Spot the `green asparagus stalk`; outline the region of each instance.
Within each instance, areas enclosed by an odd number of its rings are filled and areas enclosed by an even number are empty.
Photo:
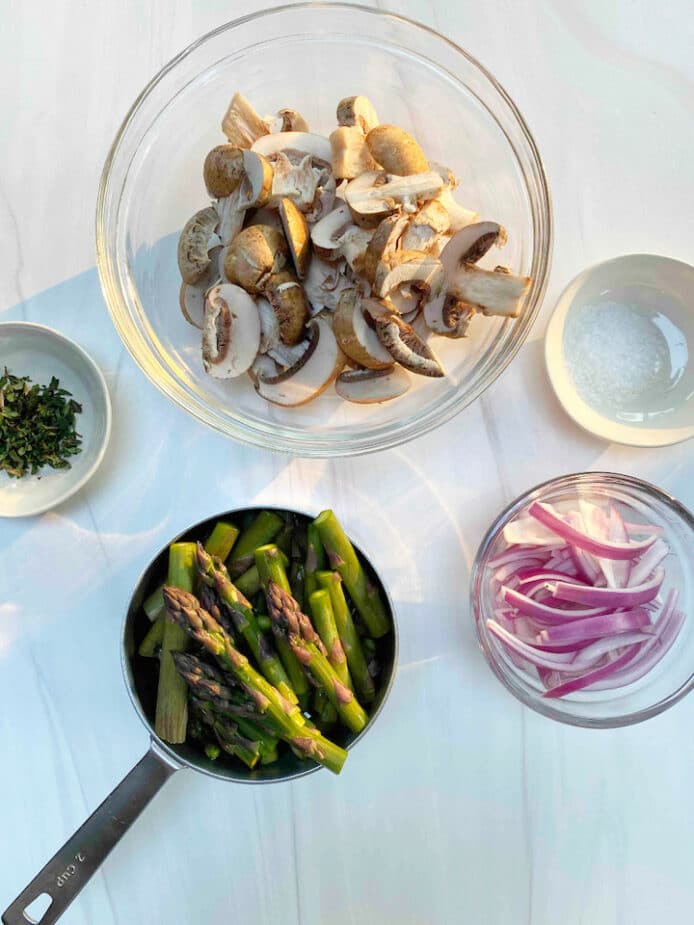
[[[259,712],[267,716],[281,733],[283,739],[294,749],[322,764],[335,773],[339,773],[347,756],[346,751],[325,738],[314,728],[309,726],[297,706],[289,702],[286,698],[249,664],[248,660],[236,649],[223,629],[199,604],[194,595],[167,586],[164,592],[167,610],[171,619],[178,625],[185,628],[189,635],[214,656],[223,670],[230,672],[255,703]]]
[[[325,693],[321,688],[317,688],[314,693],[314,710],[316,717],[318,727],[321,731],[325,731],[334,726],[338,719],[337,710],[330,701]]]
[[[261,511],[241,534],[237,541],[228,563],[229,571],[232,578],[238,577],[253,565],[255,549],[269,543],[285,526],[285,521],[275,511]]]
[[[376,639],[384,635],[390,630],[390,622],[378,590],[368,578],[350,541],[333,512],[328,510],[320,513],[314,522],[318,530],[331,567],[339,573],[370,635]]]
[[[210,760],[215,761],[218,759],[221,753],[221,749],[218,744],[214,743],[207,743],[204,750],[206,755]]]
[[[312,593],[318,589],[318,583],[316,577],[317,572],[325,569],[325,552],[321,541],[319,532],[314,523],[309,523],[307,530],[307,548],[305,564],[305,596],[308,601]]]
[[[258,625],[262,632],[267,633],[272,631],[272,622],[270,618],[267,614],[258,614],[257,619]]]
[[[138,650],[139,655],[145,657],[155,657],[158,653],[163,640],[165,625],[165,614],[162,612],[151,625],[147,633],[141,643]]]
[[[239,534],[238,528],[229,523],[221,521],[216,524],[205,545],[205,549],[211,554],[225,561],[228,557]],[[163,583],[147,597],[143,603],[143,608],[150,620],[154,622],[164,611]]]
[[[297,602],[302,611],[305,606],[305,578],[304,563],[293,560],[291,563],[289,578],[292,595]]]
[[[168,619],[165,623],[161,647],[159,676],[155,718],[155,732],[164,741],[174,744],[184,743],[186,736],[188,712],[187,705],[187,685],[178,673],[171,652],[185,650],[187,646],[187,636],[185,630]],[[169,552],[168,584],[183,593],[192,592],[195,578],[195,543],[176,543],[171,545]]]
[[[214,587],[221,600],[227,609],[237,633],[243,637],[250,649],[262,673],[288,700],[297,703],[298,699],[291,685],[287,674],[270,641],[261,631],[251,605],[230,580],[226,569],[222,563],[211,556],[198,543],[196,554],[197,569],[201,579],[208,587]],[[223,625],[223,620],[217,620]]]
[[[293,524],[286,522],[274,539],[275,544],[288,558],[291,553],[294,532]]]
[[[326,649],[329,662],[344,685],[353,691],[354,690],[344,650],[338,632],[329,592],[323,589],[319,589],[311,594],[309,602],[312,619],[318,633]]]
[[[374,682],[368,670],[368,664],[347,603],[342,586],[342,580],[337,572],[321,571],[315,574],[320,587],[329,593],[334,617],[338,634],[344,650],[351,677],[356,691],[361,700],[366,703],[373,701],[375,694],[375,687]]]
[[[212,728],[221,747],[224,751],[238,758],[252,770],[256,767],[260,759],[260,743],[241,734],[238,725],[220,717],[203,702],[194,701],[194,706],[205,723]]]
[[[358,733],[362,731],[368,722],[368,716],[366,712],[356,699],[353,693],[342,683],[329,662],[326,656],[322,654],[314,643],[309,642],[297,635],[292,634],[289,639],[294,652],[310,674],[314,682],[324,690],[329,700],[336,709],[341,720],[351,731]]]
[[[270,581],[276,583],[281,589],[290,594],[290,587],[285,568],[280,557],[280,551],[276,545],[265,545],[255,550],[255,560],[267,600]],[[309,690],[309,685],[301,665],[295,655],[285,634],[278,634],[275,630],[275,624],[273,620],[273,628],[277,649],[290,681],[291,685],[303,707],[307,706]]]
[[[296,600],[276,582],[270,580],[267,591],[267,600],[269,615],[273,625],[273,631],[278,639],[288,639],[290,635],[295,634],[316,645],[320,652],[326,656],[327,652],[321,639],[307,615],[302,612]]]
[[[262,586],[257,566],[254,564],[235,580],[235,584],[239,591],[250,599],[260,590]],[[289,565],[289,560],[283,552],[280,557],[286,569]]]

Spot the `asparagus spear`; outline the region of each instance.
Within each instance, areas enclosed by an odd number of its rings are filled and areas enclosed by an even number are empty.
[[[310,609],[314,624],[327,652],[328,659],[340,679],[350,690],[354,690],[344,650],[337,629],[329,592],[323,589],[319,589],[311,594],[309,601]]]
[[[390,630],[390,623],[378,590],[368,578],[349,539],[332,511],[327,510],[320,513],[314,522],[318,530],[331,567],[339,573],[370,635],[376,639],[384,635]]]
[[[289,638],[294,652],[310,674],[314,682],[324,690],[329,700],[336,709],[341,720],[350,730],[356,733],[361,732],[368,722],[368,716],[351,691],[342,683],[329,662],[326,656],[321,653],[316,645],[293,633]]]
[[[213,586],[227,610],[237,633],[243,637],[253,654],[262,673],[288,700],[297,704],[298,700],[283,666],[270,642],[260,629],[251,605],[230,581],[227,570],[219,560],[215,560],[198,543],[196,555],[197,569],[202,581],[209,586]],[[218,620],[224,627],[224,620]]]
[[[309,618],[302,612],[296,600],[277,583],[271,580],[268,584],[267,597],[268,611],[273,624],[273,630],[277,638],[288,639],[290,635],[295,634],[312,643],[326,656],[327,651]]]
[[[305,564],[305,597],[310,600],[311,594],[318,589],[318,583],[316,577],[317,572],[325,569],[325,553],[318,530],[314,523],[309,523],[307,530],[307,548]]]
[[[257,566],[254,564],[235,580],[235,584],[239,591],[250,599],[260,590],[262,586]],[[285,568],[289,566],[289,560],[285,554],[281,553],[281,559]]]
[[[274,543],[287,557],[291,555],[292,544],[294,533],[294,527],[290,522],[286,522],[274,539]]]
[[[183,651],[187,646],[186,632],[179,626],[167,619],[164,628],[160,658],[160,666],[155,717],[155,732],[160,738],[169,743],[177,744],[185,742],[188,716],[187,703],[187,687],[177,670],[171,654],[174,651]],[[192,592],[195,575],[195,543],[176,543],[171,545],[169,552],[168,584],[184,593]]]
[[[254,551],[259,547],[269,543],[285,525],[285,521],[274,511],[261,511],[243,532],[237,541],[228,564],[231,577],[235,578],[239,576],[252,566],[254,559]]]
[[[325,738],[314,728],[309,726],[297,706],[289,702],[286,698],[249,664],[248,660],[236,649],[222,627],[202,608],[192,594],[166,586],[164,593],[168,612],[172,620],[178,625],[185,628],[188,634],[216,658],[222,669],[230,672],[255,703],[259,712],[267,716],[281,733],[282,738],[294,749],[322,764],[334,772],[339,773],[347,756],[346,751]]]
[[[139,655],[145,657],[153,657],[157,655],[163,639],[165,624],[165,616],[162,611],[151,626],[141,643],[138,650]]]
[[[262,632],[266,633],[272,631],[272,622],[270,618],[267,614],[258,614],[257,619],[258,625]]]
[[[317,688],[314,693],[314,710],[316,715],[318,728],[324,731],[335,725],[338,719],[337,711],[324,692],[321,688]]]
[[[315,574],[320,587],[329,593],[337,630],[345,653],[350,673],[356,690],[360,698],[366,703],[373,701],[375,694],[375,686],[368,669],[367,661],[346,600],[342,586],[342,580],[337,572],[322,571]]]
[[[280,558],[280,551],[276,545],[267,545],[258,548],[255,552],[255,560],[266,596],[268,599],[268,589],[270,582],[274,582],[285,592],[290,593],[290,588],[285,568]],[[285,634],[276,633],[274,620],[273,631],[275,635],[276,646],[293,688],[302,706],[306,706],[309,692],[309,686],[301,665],[295,655]]]
[[[205,723],[212,728],[222,749],[228,753],[242,760],[251,770],[255,768],[260,759],[260,746],[258,742],[241,734],[238,725],[220,717],[203,702],[194,701],[194,705]]]
[[[238,528],[227,522],[221,521],[216,524],[205,545],[205,549],[212,555],[219,557],[223,561],[227,559],[239,534]],[[154,621],[164,612],[163,583],[144,600],[143,607],[150,620]]]

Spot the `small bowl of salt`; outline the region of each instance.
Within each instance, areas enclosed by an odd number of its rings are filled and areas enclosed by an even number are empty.
[[[661,256],[640,254],[619,257],[591,267],[574,279],[561,295],[546,331],[545,356],[550,381],[564,409],[582,428],[609,441],[638,446],[655,447],[676,443],[694,437],[694,266]]]

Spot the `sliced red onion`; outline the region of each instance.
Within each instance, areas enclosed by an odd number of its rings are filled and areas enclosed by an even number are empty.
[[[506,524],[503,529],[504,540],[510,545],[539,546],[546,549],[552,547],[560,547],[564,545],[564,540],[553,531],[539,523],[536,519],[529,516],[523,516]]]
[[[486,625],[490,632],[503,642],[507,647],[534,665],[542,666],[552,670],[565,670],[569,668],[573,657],[571,653],[547,655],[520,640],[494,620],[488,619]]]
[[[609,513],[608,539],[624,544],[629,544],[629,537],[625,527],[624,522],[620,514],[614,505],[610,504]],[[631,559],[620,562],[613,562],[612,567],[613,575],[616,587],[622,588],[626,587],[629,581],[632,565]]]
[[[597,682],[609,677],[624,667],[635,658],[639,650],[639,643],[629,647],[620,655],[606,665],[594,669],[578,677],[572,678],[557,686],[544,691],[543,698],[556,698],[566,696],[586,688]]]
[[[659,537],[664,534],[664,528],[658,525],[627,522],[625,521],[625,527],[629,536],[654,536]]]
[[[520,612],[545,622],[556,623],[574,619],[598,616],[607,612],[608,608],[603,607],[579,610],[562,609],[545,605],[535,601],[519,592],[504,586],[502,590],[503,599],[509,604],[517,608]]]
[[[575,654],[572,664],[574,668],[581,670],[596,666],[604,656],[628,646],[638,643],[650,644],[655,636],[652,632],[635,631],[637,632],[607,637],[597,640]]]
[[[657,539],[655,542],[633,566],[629,578],[629,583],[631,586],[640,584],[644,581],[651,575],[653,571],[668,554],[669,550],[667,546],[662,539]]]
[[[522,562],[524,558],[540,558],[543,562],[549,557],[550,553],[537,547],[521,546],[507,548],[504,552],[498,554],[489,561],[489,567],[495,569],[510,563],[518,563]]]
[[[641,541],[626,544],[606,541],[600,541],[569,525],[549,505],[535,500],[528,509],[528,513],[567,541],[597,556],[615,560],[622,560],[633,559],[645,552],[657,539],[653,536]]]
[[[596,617],[573,621],[560,625],[555,625],[541,629],[536,640],[539,644],[556,643],[561,644],[582,642],[591,639],[596,639],[600,637],[616,635],[651,627],[650,615],[644,609],[636,609]]]
[[[649,580],[640,585],[627,588],[594,588],[581,584],[558,581],[552,590],[553,599],[592,606],[599,606],[615,608],[634,607],[644,604],[656,597],[664,579],[665,574],[663,568],[658,568]]]
[[[540,567],[536,568],[525,568],[517,572],[518,582],[520,586],[537,581],[550,581],[555,580],[564,581],[566,577],[565,573],[545,567]],[[577,579],[573,583],[581,585],[586,583]]]

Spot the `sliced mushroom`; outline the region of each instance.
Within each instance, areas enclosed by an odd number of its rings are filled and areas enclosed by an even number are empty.
[[[279,201],[278,208],[282,225],[297,275],[300,280],[304,278],[306,274],[310,257],[310,241],[308,224],[303,214],[288,197],[284,197]]]
[[[278,345],[280,341],[280,336],[279,323],[274,310],[268,300],[261,296],[256,297],[256,304],[259,315],[261,334],[260,339],[259,352],[264,354]]]
[[[254,151],[243,151],[243,175],[237,191],[239,208],[243,210],[251,208],[260,208],[268,203],[273,188],[273,169],[267,160],[261,155]]]
[[[406,283],[391,290],[388,294],[388,301],[395,307],[398,312],[406,322],[411,324],[418,315],[424,304],[428,293],[426,289],[420,289],[415,285]]]
[[[336,114],[339,126],[355,126],[360,128],[363,133],[367,134],[380,123],[375,108],[369,99],[364,96],[353,96],[342,99],[338,104]]]
[[[386,215],[401,208],[407,212],[416,212],[420,204],[437,197],[443,186],[442,178],[435,172],[422,173],[403,177],[391,177],[385,173],[368,172],[350,182],[344,194],[358,224],[378,224]]]
[[[383,124],[371,129],[366,137],[366,143],[371,154],[375,161],[383,167],[388,173],[401,176],[424,173],[429,170],[428,162],[416,140],[408,133],[399,127],[394,125]]]
[[[282,198],[290,198],[300,210],[305,211],[312,207],[315,198],[318,185],[318,174],[313,168],[311,155],[306,155],[297,163],[293,163],[286,153],[281,152],[275,157],[272,196],[275,202]]]
[[[257,376],[256,389],[260,396],[273,403],[287,407],[299,406],[308,402],[320,395],[334,380],[344,366],[344,358],[329,323],[323,317],[317,317],[309,322],[309,346],[295,365],[274,376],[267,376],[261,373]]]
[[[306,218],[309,223],[314,223],[318,221],[332,210],[334,204],[336,189],[336,180],[329,167],[317,167],[317,162],[314,160],[314,170],[318,170],[318,181],[314,200],[311,206],[306,212]]]
[[[307,276],[303,282],[306,295],[311,304],[314,314],[323,309],[334,310],[338,304],[341,293],[346,289],[353,286],[346,274],[346,266],[343,260],[336,263],[329,263],[314,254],[311,259]]]
[[[365,172],[377,170],[378,166],[371,155],[361,128],[354,126],[343,126],[333,131],[330,136],[330,141],[332,148],[332,170],[337,179],[353,179]]]
[[[280,109],[274,116],[266,116],[263,120],[270,133],[291,132],[308,132],[309,128],[308,124],[304,117],[294,109]]]
[[[243,228],[245,212],[238,207],[238,190],[229,196],[218,200],[214,207],[217,213],[219,221],[218,232],[219,237],[222,243],[225,247],[231,244],[234,239]]]
[[[365,229],[355,225],[351,225],[344,234],[341,244],[341,252],[353,272],[358,274],[363,272],[364,262],[368,246],[372,238],[373,234],[370,229]]]
[[[332,155],[332,148],[329,140],[321,135],[307,132],[292,131],[265,135],[257,140],[252,146],[252,150],[268,158],[278,155],[280,152],[302,156],[309,155],[330,166]]]
[[[445,188],[437,197],[438,201],[445,207],[448,213],[450,225],[450,231],[455,234],[465,227],[477,221],[479,217],[478,213],[467,209],[460,205],[454,198],[450,190]]]
[[[409,225],[409,218],[405,215],[396,214],[387,217],[381,221],[372,237],[366,252],[363,269],[363,274],[369,282],[373,284],[379,264],[388,262],[391,257],[400,246],[402,237]]]
[[[269,226],[253,225],[240,232],[226,250],[224,265],[225,275],[232,282],[241,286],[248,292],[254,295],[260,292],[272,276],[281,270],[286,264],[288,252],[287,244],[281,232]]]
[[[276,362],[270,357],[260,353],[255,359],[248,371],[250,377],[254,383],[260,375],[270,378],[278,374],[280,370]]]
[[[314,252],[324,260],[337,260],[341,255],[341,243],[345,234],[353,225],[352,216],[347,204],[342,202],[319,221],[312,226],[310,234]]]
[[[387,368],[375,370],[371,369],[353,369],[342,372],[336,380],[335,389],[338,395],[348,401],[361,404],[381,403],[395,399],[406,393],[410,387],[410,378],[401,366],[392,365]]]
[[[222,129],[231,144],[241,148],[249,148],[260,137],[267,134],[268,130],[264,122],[252,106],[239,92],[234,94],[222,121]]]
[[[450,224],[448,213],[442,203],[434,199],[423,206],[411,220],[406,231],[403,235],[401,245],[404,250],[410,250],[426,252],[431,251],[439,238],[449,230]]]
[[[275,208],[267,206],[259,209],[250,209],[246,212],[245,227],[249,227],[253,225],[263,225],[273,227],[283,231],[282,222],[278,212]]]
[[[303,340],[294,345],[286,345],[281,342],[268,350],[268,354],[280,367],[287,368],[293,366],[299,361],[309,346],[309,340]]]
[[[374,278],[374,291],[377,296],[382,297],[387,296],[394,288],[406,285],[414,285],[425,294],[426,299],[436,299],[445,285],[445,275],[442,263],[439,259],[427,254],[407,251],[398,251],[390,257],[389,261],[379,263]]]
[[[459,267],[449,285],[449,293],[458,299],[471,304],[485,315],[496,315],[515,318],[520,314],[523,300],[529,289],[532,282],[531,277],[520,277],[513,275],[506,267],[497,267],[493,271],[485,270],[473,264],[463,264]]]
[[[230,284],[223,284],[210,289],[206,298],[202,344],[203,362],[207,373],[213,377],[223,379],[237,377],[249,369],[257,355],[260,342],[260,322],[257,308],[252,298],[240,287]]]
[[[210,264],[203,278],[193,283],[182,282],[179,295],[179,303],[184,318],[195,327],[202,330],[204,322],[205,301],[207,292],[212,286],[224,281],[221,276],[220,269],[220,255],[222,251],[222,247],[215,247],[209,251]]]
[[[363,301],[363,306],[373,319],[377,336],[394,360],[413,373],[430,377],[443,377],[445,373],[439,361],[431,349],[417,334],[411,326],[402,320],[393,306],[379,299],[370,298]]]
[[[463,263],[477,263],[489,250],[494,245],[501,247],[507,242],[507,235],[505,229],[497,223],[487,221],[466,226],[454,235],[441,253],[441,259],[448,277],[452,278],[454,271]]]
[[[283,270],[272,275],[264,288],[264,294],[272,306],[278,320],[281,342],[288,345],[295,345],[302,339],[305,325],[309,317],[309,307],[304,289],[298,279],[290,272]]]
[[[185,225],[180,235],[178,245],[178,264],[182,279],[187,283],[194,283],[202,279],[208,271],[211,263],[209,252],[217,243],[215,232],[219,221],[219,217],[214,207],[210,206],[195,213]]]
[[[230,196],[237,188],[244,173],[243,149],[227,144],[215,146],[206,156],[203,169],[203,175],[206,188],[211,197],[218,199]]]
[[[348,289],[342,292],[334,317],[333,328],[339,344],[345,354],[362,366],[371,369],[381,369],[392,365],[393,358],[379,340],[374,329],[368,323],[365,317],[361,298],[356,289]]]

